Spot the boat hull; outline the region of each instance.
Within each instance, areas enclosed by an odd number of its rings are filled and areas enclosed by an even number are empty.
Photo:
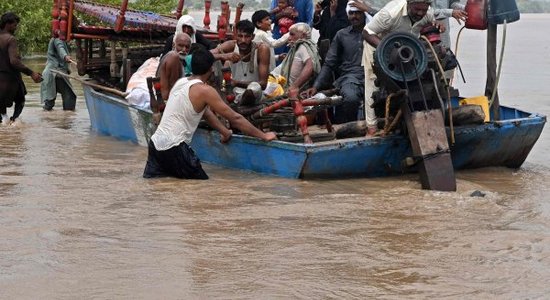
[[[194,135],[191,146],[202,161],[220,166],[291,178],[348,177],[379,177],[399,174],[414,171],[414,167],[405,166],[401,161],[412,154],[407,136],[395,135],[382,138],[355,138],[308,144],[279,141],[265,142],[248,136],[234,135],[230,143],[221,145],[217,132],[199,128]],[[455,144],[450,147],[454,169],[475,168],[491,166],[520,167],[539,137],[546,121],[546,116],[531,114],[508,107],[501,107],[501,114],[504,120],[479,125],[455,127]],[[124,99],[97,91],[83,84],[84,93],[90,117],[92,129],[101,134],[108,135],[145,146],[154,130],[151,111],[127,105]]]

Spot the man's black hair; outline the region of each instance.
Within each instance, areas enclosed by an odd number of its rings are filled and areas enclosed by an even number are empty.
[[[260,28],[258,27],[258,23],[262,21],[264,18],[269,17],[270,17],[270,13],[265,10],[259,10],[254,12],[251,18],[253,24],[256,28]]]
[[[192,54],[196,51],[200,49],[201,50],[207,50],[207,49],[204,45],[197,43],[192,43],[189,49],[188,54]]]
[[[193,52],[191,60],[191,68],[194,75],[203,75],[207,73],[211,68],[215,60],[213,54],[209,51],[203,48],[199,48]]]
[[[15,13],[11,12],[7,12],[3,14],[0,19],[0,29],[4,29],[5,27],[5,25],[13,23],[19,23],[20,21],[20,19]]]
[[[254,33],[255,26],[254,25],[250,20],[242,20],[238,22],[236,26],[237,30],[251,35]]]

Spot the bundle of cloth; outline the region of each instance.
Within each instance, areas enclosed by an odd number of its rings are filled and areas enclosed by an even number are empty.
[[[146,77],[155,77],[159,65],[160,59],[159,57],[153,57],[145,61],[139,68],[131,77],[128,83],[126,90],[127,95],[126,98],[129,104],[137,107],[146,109],[150,107],[150,97],[147,85]]]

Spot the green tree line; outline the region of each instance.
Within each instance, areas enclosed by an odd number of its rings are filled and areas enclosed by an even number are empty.
[[[0,13],[11,11],[17,14],[21,19],[16,35],[18,39],[20,48],[23,54],[36,53],[42,53],[46,50],[49,39],[51,35],[51,17],[52,1],[38,0],[0,0]],[[178,0],[138,0],[130,2],[129,6],[132,9],[151,11],[163,14],[169,14],[175,10]],[[526,13],[531,13],[550,12],[550,2],[529,0],[517,0],[517,5],[521,12]],[[229,0],[230,7],[234,8],[238,2],[244,2],[246,10],[269,9],[271,0]],[[200,9],[204,8],[204,0],[186,0],[185,4],[187,8]],[[119,6],[121,1],[119,0],[95,0],[95,2]],[[373,4],[377,7],[382,7],[390,0],[370,0],[369,2]],[[217,6],[219,1],[213,0],[213,7]]]

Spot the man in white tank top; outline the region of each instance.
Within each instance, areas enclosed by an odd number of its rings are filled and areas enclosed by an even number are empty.
[[[191,60],[193,75],[187,78],[182,78],[177,81],[171,91],[163,116],[157,129],[151,138],[148,149],[148,157],[143,176],[144,178],[163,177],[170,176],[191,179],[208,179],[208,178],[193,150],[188,145],[202,117],[213,127],[220,132],[222,144],[230,140],[232,132],[223,125],[213,113],[217,113],[229,121],[231,125],[247,135],[257,137],[265,141],[270,141],[276,139],[275,133],[271,132],[266,133],[253,126],[241,115],[237,113],[224,103],[214,88],[204,83],[212,75],[212,65],[215,60],[214,56],[208,50],[200,49],[194,52]]]
[[[237,32],[236,40],[230,40],[220,44],[217,48],[212,50],[215,53],[237,53],[241,56],[239,61],[226,61],[226,65],[231,66],[232,76],[232,82],[235,87],[235,93],[242,93],[251,82],[258,82],[263,89],[265,89],[270,69],[270,50],[269,46],[263,43],[257,44],[253,42],[255,28],[251,21],[247,20],[242,20],[236,24]]]

